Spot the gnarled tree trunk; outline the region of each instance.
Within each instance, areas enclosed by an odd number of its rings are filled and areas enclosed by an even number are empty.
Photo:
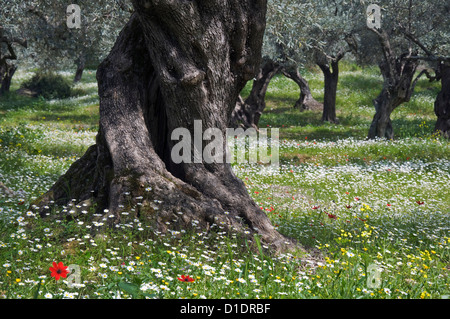
[[[283,75],[284,75],[292,80],[299,86],[300,90],[300,95],[299,99],[295,102],[294,108],[298,108],[300,111],[311,110],[317,110],[323,108],[323,104],[314,99],[311,92],[309,85],[306,79],[302,77],[300,73],[297,68],[283,68],[282,71]]]
[[[75,83],[81,81],[83,73],[85,68],[86,62],[86,58],[84,54],[81,54],[79,58],[75,61],[76,63],[77,68],[75,74],[73,81]]]
[[[12,38],[7,37],[2,26],[0,24],[0,96],[7,92],[9,92],[13,76],[17,70],[17,66],[13,64],[8,62],[8,60],[16,60],[17,56],[13,48],[13,44],[18,44],[26,48],[27,48],[27,41],[22,39]],[[2,43],[6,44],[7,50],[6,54],[3,54],[2,49]]]
[[[380,138],[385,138],[390,140],[394,138],[394,133],[390,117],[391,114],[395,108],[404,103],[409,101],[413,92],[419,76],[413,81],[416,70],[418,65],[417,61],[400,58],[396,60],[395,65],[394,73],[387,67],[385,63],[380,64],[380,69],[384,78],[384,83],[383,88],[379,96],[373,101],[376,113],[375,114],[369,130],[368,139]]]
[[[110,54],[100,65],[97,72],[100,102],[100,126],[95,145],[91,146],[82,158],[75,162],[50,190],[32,205],[43,216],[50,213],[52,205],[69,205],[73,201],[96,207],[96,213],[103,215],[97,219],[106,225],[127,222],[127,218],[138,218],[145,223],[152,223],[161,231],[191,227],[193,223],[205,229],[218,226],[229,232],[237,232],[251,239],[253,234],[259,234],[264,242],[276,249],[283,249],[289,241],[274,229],[268,217],[251,199],[243,182],[235,176],[229,164],[214,162],[210,164],[205,161],[177,164],[172,160],[171,150],[175,142],[170,139],[175,128],[186,128],[194,137],[194,120],[201,120],[203,129],[219,128],[224,134],[239,94],[246,82],[256,74],[261,62],[260,56],[265,23],[266,0],[218,1],[134,1],[135,12],[120,34]],[[130,215],[121,214],[136,204],[136,210]],[[193,140],[190,145],[195,148]]]
[[[283,67],[270,59],[264,58],[258,74],[254,80],[249,96],[244,100],[239,96],[236,106],[232,113],[230,125],[235,128],[240,127],[247,129],[252,127],[258,130],[258,125],[261,115],[265,108],[265,96],[271,80],[281,69]]]
[[[336,116],[336,100],[339,77],[339,64],[341,60],[345,57],[346,53],[350,52],[352,47],[347,36],[346,40],[350,48],[341,47],[337,54],[330,56],[323,52],[316,52],[316,56],[315,60],[316,64],[320,67],[324,76],[324,97],[322,121],[327,122],[334,123],[338,123],[338,120]]]
[[[13,76],[17,68],[16,66],[8,63],[4,63],[3,65],[0,65],[0,95],[2,95],[7,92],[9,92]]]
[[[379,138],[394,139],[394,134],[390,116],[394,109],[403,103],[408,102],[411,97],[418,80],[423,73],[421,73],[414,81],[414,76],[418,66],[418,60],[409,59],[411,52],[406,53],[398,57],[394,53],[391,48],[388,34],[383,30],[371,29],[378,37],[383,54],[383,59],[379,66],[384,79],[383,89],[377,98],[373,101],[376,113],[369,129],[368,138],[371,139]]]
[[[294,81],[300,87],[300,96],[293,108],[298,108],[302,111],[307,110],[320,109],[324,106],[314,99],[311,93],[308,82],[302,77],[297,68],[285,67],[266,57],[263,62],[257,77],[254,79],[251,91],[245,102],[240,95],[235,108],[233,111],[230,124],[233,127],[239,127],[247,129],[252,127],[258,130],[258,124],[261,116],[266,106],[265,98],[270,82],[274,76],[280,72],[285,76]]]
[[[324,77],[324,98],[322,120],[327,122],[334,123],[338,123],[338,119],[336,117],[336,101],[337,91],[339,76],[339,60],[335,61],[331,61],[331,64],[320,62],[317,63],[323,73]]]
[[[440,67],[440,71],[441,83],[442,88],[436,99],[434,106],[435,113],[437,117],[437,123],[436,121],[435,131],[440,133],[447,138],[450,138],[450,63],[448,62],[446,63],[441,63]]]

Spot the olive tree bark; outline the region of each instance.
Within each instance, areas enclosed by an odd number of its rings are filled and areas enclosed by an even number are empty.
[[[333,123],[338,123],[338,119],[336,117],[336,102],[337,90],[339,78],[339,63],[344,57],[346,53],[351,51],[351,49],[347,49],[341,48],[336,56],[329,56],[322,52],[317,52],[316,57],[316,63],[320,68],[324,76],[324,97],[323,110],[322,121]]]
[[[2,26],[0,26],[0,95],[4,94],[10,90],[11,83],[13,76],[18,68],[13,64],[8,62],[8,60],[16,60],[17,56],[13,48],[13,44],[18,44],[26,48],[27,48],[27,41],[22,39],[10,38],[4,35],[4,30]],[[3,54],[2,50],[2,46],[3,42],[7,48],[7,53]]]
[[[75,62],[77,67],[73,81],[75,83],[79,83],[77,82],[81,81],[83,73],[85,68],[86,62],[86,58],[84,54],[82,53],[76,60]]]
[[[439,73],[441,80],[441,84],[442,88],[436,99],[434,106],[434,110],[437,117],[437,121],[435,127],[435,131],[441,133],[443,137],[450,138],[450,62],[442,62],[439,66]]]
[[[394,133],[390,116],[394,109],[400,105],[410,100],[416,84],[422,73],[414,80],[414,76],[416,72],[419,62],[416,60],[409,59],[411,52],[406,53],[398,57],[394,53],[391,48],[388,34],[383,30],[370,29],[378,36],[379,41],[383,54],[383,59],[379,65],[384,81],[382,90],[378,97],[373,101],[376,113],[369,129],[368,139],[385,138],[390,140],[394,138]]]
[[[425,74],[431,83],[433,80],[441,81],[441,90],[435,101],[434,110],[437,117],[437,121],[435,127],[435,132],[442,134],[445,138],[450,138],[449,128],[450,130],[450,57],[440,56],[435,55],[431,50],[412,34],[404,28],[398,28],[404,34],[406,38],[414,43],[425,52],[426,56],[411,56],[407,59],[418,61],[428,61],[436,64],[434,70],[436,75],[434,77],[430,76],[426,70],[422,71],[419,75],[416,80],[420,77],[421,74]],[[414,88],[415,83],[413,85]]]
[[[324,77],[324,99],[323,108],[322,121],[333,123],[337,123],[338,121],[336,117],[336,103],[337,89],[339,77],[339,61],[333,61],[329,64],[320,62],[317,63],[323,73]]]
[[[257,233],[263,241],[277,251],[291,246],[291,241],[276,231],[267,216],[250,197],[243,182],[236,177],[229,163],[198,161],[175,163],[170,154],[175,141],[171,137],[175,128],[185,128],[194,136],[195,120],[200,120],[203,129],[218,128],[224,135],[238,96],[247,81],[254,77],[260,65],[262,40],[265,27],[266,0],[191,1],[163,0],[156,1],[133,0],[135,12],[120,34],[110,54],[100,65],[97,72],[100,103],[100,122],[96,143],[56,182],[52,188],[31,206],[43,216],[50,215],[53,205],[79,207],[85,205],[95,208],[97,214],[96,221],[109,226],[137,218],[161,231],[190,228],[193,224],[206,230],[216,226],[230,232],[236,232],[251,239]],[[191,141],[192,150],[198,147]],[[134,212],[124,216],[123,211]],[[223,138],[224,148],[227,141]]]
[[[5,63],[1,65],[0,66],[0,95],[2,95],[10,91],[10,88],[13,76],[18,68],[14,65],[8,64],[9,63]]]
[[[274,76],[280,72],[285,76],[294,81],[300,87],[300,96],[293,108],[298,108],[302,111],[307,110],[320,109],[324,106],[319,102],[315,100],[311,93],[308,82],[302,77],[297,68],[290,67],[286,67],[265,57],[257,77],[254,80],[249,96],[244,101],[240,95],[232,115],[230,125],[235,128],[240,127],[245,129],[252,128],[258,129],[259,120],[266,106],[265,98],[270,82]]]
[[[252,88],[249,95],[244,101],[240,95],[233,111],[230,122],[230,126],[237,128],[237,127],[246,128],[253,128],[258,129],[258,125],[261,115],[265,108],[265,96],[271,80],[283,67],[269,58],[264,58],[258,73],[253,82]]]
[[[295,102],[294,108],[298,108],[301,111],[322,109],[324,105],[313,98],[309,85],[306,79],[302,77],[302,76],[298,70],[298,68],[283,68],[282,71],[283,75],[289,78],[295,82],[299,86],[300,90],[300,95],[299,99]]]

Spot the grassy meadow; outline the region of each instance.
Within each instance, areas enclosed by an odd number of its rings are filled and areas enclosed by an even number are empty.
[[[374,112],[372,101],[381,90],[382,79],[376,67],[363,69],[346,62],[341,68],[337,102],[338,125],[320,122],[321,113],[312,111],[301,112],[292,108],[299,95],[299,88],[290,80],[278,75],[271,83],[266,98],[267,107],[260,121],[260,127],[280,128],[280,166],[277,171],[260,164],[236,164],[232,167],[247,186],[249,193],[281,232],[296,239],[308,249],[309,255],[294,252],[274,256],[248,251],[248,243],[222,231],[207,232],[197,228],[160,234],[137,219],[111,230],[103,236],[91,236],[91,230],[97,225],[84,221],[82,215],[71,221],[59,220],[51,222],[36,216],[27,209],[35,198],[49,189],[59,176],[94,143],[98,127],[98,101],[95,71],[86,71],[81,82],[73,86],[71,98],[63,100],[49,100],[19,96],[13,92],[33,73],[19,70],[13,81],[12,93],[0,99],[0,181],[15,193],[10,195],[0,190],[0,299],[169,298],[307,299],[311,298],[438,299],[450,297],[450,142],[432,134],[435,120],[433,105],[440,84],[420,80],[411,101],[395,110],[392,117],[395,134],[395,141],[367,141],[366,137]],[[49,269],[54,261],[78,266],[79,283],[68,285],[68,278],[57,281],[51,277]],[[303,71],[316,100],[323,101],[323,77],[317,70]],[[182,275],[190,277],[191,281],[178,280]],[[250,83],[243,92],[244,97],[250,89]],[[71,79],[73,72],[62,72]]]

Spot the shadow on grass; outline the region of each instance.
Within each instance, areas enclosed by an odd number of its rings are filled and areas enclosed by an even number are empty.
[[[315,127],[309,126],[301,128],[280,130],[280,138],[283,139],[302,140],[306,139],[311,140],[318,140],[335,141],[352,137],[359,139],[363,139],[366,137],[368,130],[362,127],[344,127],[338,131],[337,131],[331,127],[327,127],[325,126]]]
[[[98,106],[96,98],[89,98],[83,101],[84,105],[79,107],[80,100],[67,103],[50,103],[42,98],[34,98],[20,95],[14,92],[10,93],[0,98],[0,116],[4,116],[5,122],[11,125],[15,123],[21,123],[25,121],[34,122],[50,122],[70,124],[74,124],[82,123],[91,126],[98,126],[99,118]]]
[[[321,117],[322,116],[321,112],[306,111],[302,112],[292,107],[280,107],[272,109],[266,110],[262,115],[259,123],[262,128],[268,125],[278,127],[300,126],[300,127],[308,125],[317,125],[317,126],[322,124]]]
[[[30,121],[42,123],[43,121],[48,122],[52,122],[64,124],[81,124],[84,126],[88,126],[93,127],[98,126],[99,120],[99,116],[98,112],[91,112],[88,114],[63,114],[47,113],[41,112],[43,113],[33,114],[29,117],[27,117],[27,120]]]
[[[397,138],[420,137],[428,137],[433,135],[436,122],[436,120],[428,120],[420,118],[415,118],[411,119],[405,118],[398,118],[392,120],[392,124],[394,131],[394,137]]]
[[[348,74],[340,76],[339,80],[339,84],[342,88],[346,88],[354,90],[358,90],[366,92],[370,92],[372,90],[381,91],[383,82],[382,80],[374,77],[365,77],[358,74]]]
[[[0,97],[0,112],[5,113],[9,111],[16,111],[21,109],[38,108],[44,103],[44,99],[36,98],[20,95],[14,92],[9,92],[4,95]]]
[[[332,141],[352,137],[362,139],[367,137],[369,128],[374,114],[364,115],[352,113],[348,114],[348,110],[341,110],[337,109],[337,116],[339,120],[339,124],[322,123],[322,111],[307,111],[301,112],[285,104],[291,99],[272,98],[267,104],[279,106],[267,109],[263,113],[260,120],[260,127],[265,127],[269,126],[289,129],[285,133],[281,133],[283,139],[297,139],[306,137],[316,139],[323,139]],[[392,119],[395,138],[430,137],[433,133],[436,120],[424,118],[420,115],[416,117],[401,117]]]
[[[59,104],[57,100],[56,103],[52,103],[42,97],[32,97],[19,94],[14,91],[7,93],[0,97],[0,112],[3,111],[3,112],[23,110],[49,110],[59,112],[75,109],[78,101],[73,101],[73,103],[60,103]],[[91,90],[78,89],[71,94],[70,98],[82,98],[82,97],[93,93],[95,91]],[[91,99],[94,104],[98,99],[94,96],[90,96],[85,99]]]

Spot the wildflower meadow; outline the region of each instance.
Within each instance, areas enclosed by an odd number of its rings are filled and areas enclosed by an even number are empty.
[[[73,204],[60,208],[74,215],[69,219],[40,217],[28,209],[34,200],[49,189],[60,175],[95,142],[99,121],[97,88],[94,70],[86,71],[82,81],[75,85],[70,98],[58,100],[27,97],[12,93],[0,99],[0,180],[4,186],[0,191],[0,298],[15,299],[309,299],[444,299],[450,298],[450,149],[448,140],[432,133],[436,117],[433,111],[434,98],[439,89],[438,84],[420,80],[412,100],[398,108],[391,117],[396,134],[395,140],[365,140],[374,110],[371,102],[381,87],[383,81],[374,68],[363,69],[347,63],[343,68],[338,89],[337,112],[340,124],[321,123],[318,111],[301,111],[293,108],[299,92],[294,82],[278,75],[273,79],[267,92],[266,109],[261,118],[260,127],[279,128],[280,166],[275,168],[261,163],[233,164],[233,171],[245,184],[250,195],[280,232],[298,241],[305,248],[272,256],[256,238],[257,250],[250,249],[249,243],[238,236],[225,232],[220,225],[206,231],[193,222],[190,229],[176,230],[167,222],[168,232],[162,234],[137,218],[100,234],[93,232],[102,222],[89,222],[85,217],[92,212],[74,199]],[[309,81],[313,95],[320,101],[323,95],[323,78],[316,69],[305,74]],[[19,70],[11,87],[15,89],[33,74]]]

